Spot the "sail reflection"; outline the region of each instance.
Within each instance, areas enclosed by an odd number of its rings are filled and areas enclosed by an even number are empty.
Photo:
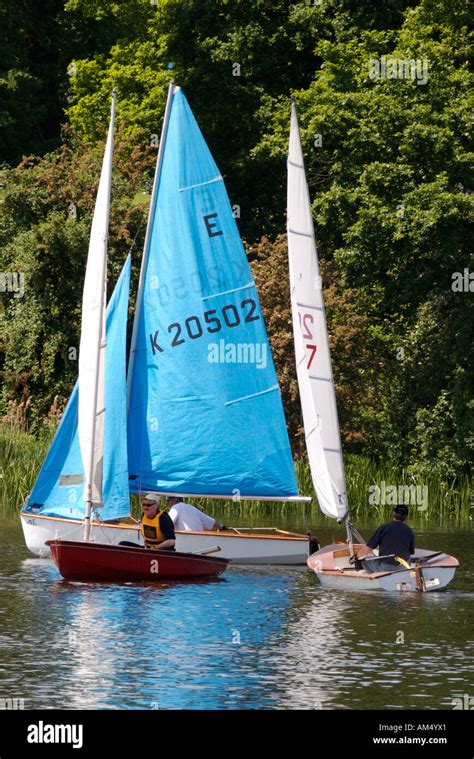
[[[256,703],[271,709],[276,707],[279,676],[275,666],[275,647],[280,636],[281,617],[288,609],[295,574],[288,570],[272,574],[268,571],[231,570],[231,581],[177,584],[158,586],[95,585],[83,586],[68,583],[70,610],[68,628],[72,643],[69,659],[69,683],[81,682],[81,688],[68,688],[68,704],[73,708],[122,708],[139,709],[198,708],[255,708]]]
[[[62,581],[51,561],[29,559],[25,561],[0,553],[0,570],[3,578],[0,593],[0,634],[2,697],[25,697],[27,709],[293,709],[450,708],[450,700],[459,693],[473,692],[465,662],[474,653],[464,631],[472,626],[471,592],[459,590],[428,594],[392,594],[381,592],[331,592],[320,587],[314,575],[305,569],[230,567],[223,581],[155,586],[102,583],[81,584]]]

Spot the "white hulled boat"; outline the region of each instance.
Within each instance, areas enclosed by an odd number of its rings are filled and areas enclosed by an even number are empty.
[[[118,364],[125,332],[128,286],[121,277],[107,310],[107,355],[105,361],[105,389],[106,423],[102,433],[99,401],[94,439],[101,441],[101,449],[84,453],[94,475],[84,472],[78,439],[78,391],[74,391],[37,482],[20,516],[28,548],[41,555],[49,555],[48,539],[82,540],[84,519],[89,540],[102,543],[141,542],[136,523],[130,519],[128,491],[136,494],[152,491],[158,494],[231,500],[307,501],[299,496],[279,388],[256,288],[221,176],[180,87],[171,84],[169,91],[150,206],[128,369],[128,405],[121,384],[122,366]],[[202,551],[220,544],[217,556],[244,563],[305,563],[309,552],[310,537],[270,528],[255,530],[236,528],[217,533],[213,532],[177,532],[177,551]],[[91,245],[103,245],[107,227],[110,186],[101,181],[91,234]],[[94,483],[103,477],[102,498],[82,492],[86,481]],[[128,453],[116,448],[113,440],[127,427]],[[128,479],[127,499],[111,473],[118,471]],[[110,179],[111,149],[107,144],[106,159]]]
[[[346,524],[346,542],[323,547],[308,558],[308,565],[317,575],[323,586],[351,590],[383,589],[393,591],[427,591],[440,589],[451,581],[458,565],[457,559],[444,553],[420,549],[416,551],[409,568],[403,567],[393,556],[370,558],[357,562],[355,555],[364,541],[351,523],[346,488],[343,456],[322,289],[309,193],[305,172],[296,106],[293,101],[292,105],[288,165],[287,223],[292,314],[298,382],[304,422],[306,444],[313,482],[320,507],[324,514]]]

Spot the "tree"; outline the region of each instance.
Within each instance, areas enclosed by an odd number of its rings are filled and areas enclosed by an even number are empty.
[[[408,11],[399,31],[362,31],[357,38],[319,42],[316,51],[324,61],[312,85],[298,94],[304,148],[322,259],[343,282],[344,289],[357,290],[353,311],[367,318],[366,348],[374,337],[378,350],[373,355],[374,365],[383,367],[380,374],[361,373],[361,393],[365,394],[364,450],[408,464],[417,462],[440,469],[446,444],[451,452],[449,469],[468,468],[472,460],[472,407],[467,400],[473,397],[472,330],[474,322],[469,294],[452,291],[453,272],[462,272],[472,260],[468,244],[473,205],[470,188],[469,113],[472,109],[471,79],[467,69],[467,30],[462,24],[466,4],[459,1],[456,21],[444,2],[424,2]],[[283,99],[266,114],[273,125],[254,152],[274,166],[282,161],[287,151],[288,106]],[[436,434],[430,434],[428,420],[435,420],[447,406],[450,411]],[[388,77],[380,65],[396,60],[396,75]]]
[[[4,294],[0,354],[4,403],[29,404],[30,415],[40,420],[56,396],[66,396],[76,371],[66,359],[65,346],[77,344],[78,311],[89,227],[112,86],[119,89],[118,121],[121,144],[114,197],[111,269],[115,278],[127,247],[145,213],[135,200],[152,172],[151,147],[160,131],[168,83],[172,76],[182,85],[226,181],[232,203],[240,207],[240,225],[259,286],[295,449],[302,443],[302,429],[293,364],[286,277],[284,230],[290,92],[296,93],[324,282],[343,436],[348,449],[447,474],[469,467],[473,457],[472,299],[469,289],[470,255],[468,231],[473,209],[469,136],[473,84],[467,68],[469,7],[466,0],[325,0],[321,2],[271,0],[68,0],[64,11],[48,0],[44,19],[37,22],[43,37],[25,53],[12,37],[15,24],[35,25],[33,5],[0,0],[0,10],[11,9],[0,50],[10,62],[0,85],[0,123],[5,154],[11,160],[31,144],[43,153],[59,122],[56,114],[44,132],[46,114],[41,109],[46,87],[50,87],[48,114],[55,114],[68,97],[71,128],[62,147],[40,160],[30,158],[5,175],[6,184],[0,218],[1,270],[26,273],[29,301]],[[75,219],[67,217],[71,202],[79,211]],[[468,283],[467,288],[454,287],[453,276]],[[40,67],[43,52],[52,68]],[[50,38],[58,30],[56,50]]]
[[[105,105],[114,84],[119,90],[118,119],[126,121],[131,128],[141,127],[149,134],[158,134],[161,128],[168,82],[172,77],[183,87],[216,161],[225,177],[232,202],[240,206],[239,224],[245,239],[254,242],[263,234],[277,234],[282,231],[284,192],[282,188],[285,161],[269,162],[253,149],[266,134],[277,99],[284,97],[289,105],[291,90],[311,86],[322,57],[313,50],[319,39],[354,36],[362,29],[371,29],[388,23],[401,24],[407,0],[386,0],[382,12],[378,1],[326,0],[321,5],[303,0],[293,3],[282,0],[192,0],[124,0],[120,3],[70,0],[66,7],[77,13],[119,26],[120,32],[110,50],[74,62],[75,75],[71,81],[73,103],[67,112],[72,124],[86,140],[96,138],[97,113],[105,114]]]
[[[3,415],[18,416],[15,409],[29,410],[22,422],[38,426],[51,408],[64,405],[77,375],[81,299],[90,228],[104,145],[103,141],[91,148],[83,144],[65,143],[61,149],[40,159],[25,159],[20,166],[5,173],[5,194],[2,205],[0,240],[2,247],[1,270],[23,277],[23,292],[5,292],[0,305],[0,332],[3,344],[0,349]],[[136,148],[119,132],[116,138],[113,181],[109,251],[110,290],[117,279],[128,250],[136,236],[138,250],[143,242],[147,206],[138,192],[142,186],[144,176],[153,163],[154,155],[151,149]]]

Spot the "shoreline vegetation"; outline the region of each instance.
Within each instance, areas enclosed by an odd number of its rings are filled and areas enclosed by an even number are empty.
[[[459,475],[444,480],[437,474],[427,476],[411,468],[407,471],[391,462],[378,463],[363,455],[345,454],[347,485],[352,518],[357,522],[372,520],[379,522],[390,518],[394,498],[402,497],[410,507],[410,523],[417,525],[429,524],[457,526],[471,524],[474,507],[474,492],[471,479],[466,475]],[[38,437],[6,426],[0,426],[0,517],[15,519],[33,485],[47,453],[52,436],[52,431],[48,427]],[[302,510],[301,504],[250,501],[219,501],[197,498],[192,501],[200,508],[216,512],[216,504],[220,514],[231,521],[237,521],[239,516],[290,517],[292,509]],[[301,494],[312,496],[312,501],[304,506],[306,517],[310,517],[322,525],[334,522],[322,515],[314,494],[307,458],[299,458],[294,462]],[[139,516],[137,498],[132,498],[132,514]]]
[[[354,509],[369,509],[368,488],[377,484],[426,486],[436,513],[469,513],[468,480],[474,464],[474,376],[472,342],[474,276],[470,229],[474,207],[470,135],[473,92],[469,62],[471,14],[467,0],[323,0],[248,0],[244,3],[219,0],[139,0],[30,3],[0,0],[3,59],[7,62],[0,125],[0,423],[41,436],[64,407],[77,378],[84,271],[113,86],[118,90],[108,251],[109,296],[128,253],[133,251],[129,314],[130,335],[158,147],[170,79],[181,85],[221,174],[254,277],[280,388],[294,459],[305,456],[291,322],[286,231],[286,173],[291,95],[295,96],[315,228],[324,297],[342,441],[347,456],[349,487]],[[176,280],[176,297],[186,297],[187,283]]]

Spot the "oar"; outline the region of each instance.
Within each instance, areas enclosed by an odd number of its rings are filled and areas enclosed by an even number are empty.
[[[200,551],[192,552],[196,555],[205,555],[221,551],[221,548],[218,546],[214,546]]]
[[[427,555],[418,559],[416,559],[416,563],[418,564],[423,563],[445,553],[446,552],[440,551]]]

